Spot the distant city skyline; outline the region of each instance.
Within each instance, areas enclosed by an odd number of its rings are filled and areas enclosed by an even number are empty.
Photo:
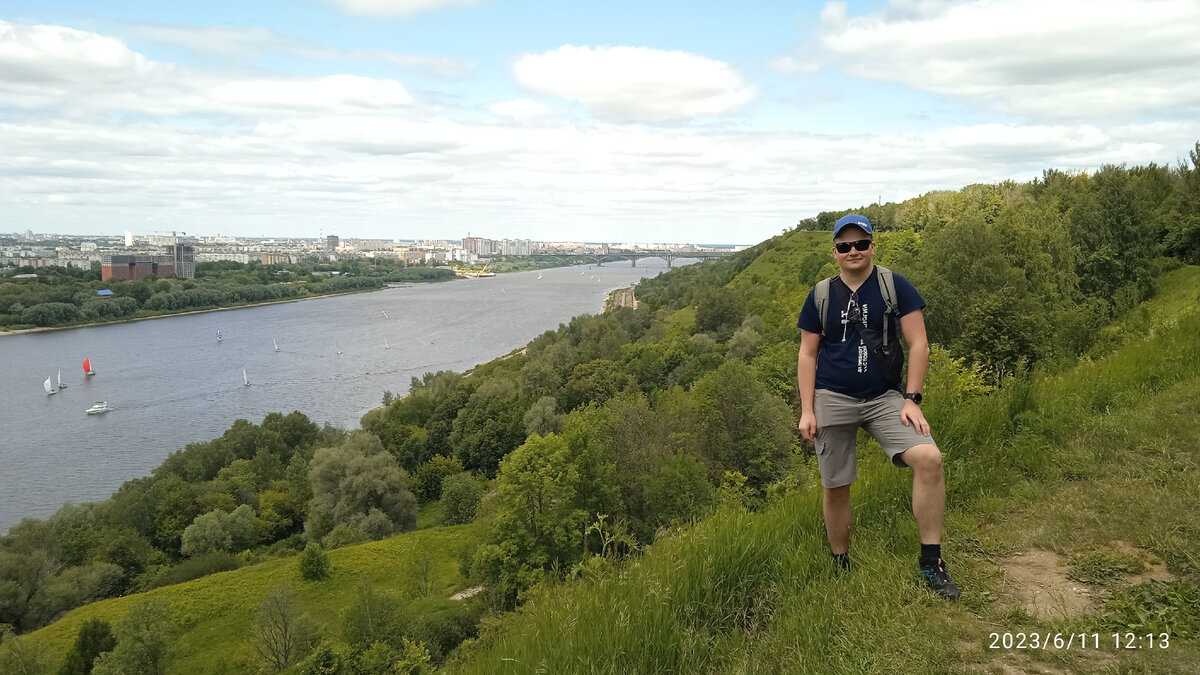
[[[512,0],[259,0],[255,2],[147,3],[136,0],[8,0],[0,10],[0,230],[100,234],[190,232],[211,236],[460,240],[464,235],[558,241],[754,244],[820,212],[903,199],[980,182],[1028,181],[1049,168],[1089,172],[1109,163],[1176,165],[1200,138],[1200,4],[1191,0],[873,0],[855,3],[810,1],[549,3]]]

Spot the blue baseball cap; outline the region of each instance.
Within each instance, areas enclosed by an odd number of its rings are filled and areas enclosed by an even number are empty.
[[[873,230],[869,219],[862,215],[858,214],[847,214],[837,221],[833,230],[833,235],[835,239],[844,227],[849,226],[855,226],[860,228],[873,237]]]

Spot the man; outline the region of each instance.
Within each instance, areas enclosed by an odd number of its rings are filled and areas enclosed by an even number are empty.
[[[911,282],[898,274],[889,275],[894,283],[894,301],[886,304],[879,272],[872,261],[875,247],[871,222],[860,214],[849,214],[835,223],[833,253],[841,273],[829,281],[824,322],[819,315],[816,289],[808,295],[797,322],[802,335],[797,374],[802,407],[799,429],[805,438],[815,442],[823,487],[823,512],[836,571],[850,570],[848,550],[851,521],[850,486],[857,478],[855,446],[858,427],[864,427],[881,445],[895,466],[913,469],[913,509],[920,533],[921,545],[919,568],[931,590],[943,597],[956,600],[961,593],[947,572],[940,549],[945,499],[945,487],[941,456],[920,407],[929,351],[922,310],[926,304]],[[887,335],[895,347],[897,322],[910,351],[910,359],[903,393],[898,382],[890,383],[878,349],[880,336]],[[899,379],[898,363],[893,377]]]

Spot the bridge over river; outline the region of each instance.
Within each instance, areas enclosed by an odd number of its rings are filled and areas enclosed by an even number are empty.
[[[640,250],[636,251],[619,251],[601,254],[595,253],[537,253],[527,257],[534,258],[554,258],[568,261],[583,258],[591,260],[598,266],[602,266],[606,262],[629,261],[632,267],[636,267],[638,260],[648,258],[657,258],[666,260],[668,267],[673,267],[674,260],[681,259],[695,260],[726,257],[736,252],[732,250],[724,251],[693,251],[671,250]]]

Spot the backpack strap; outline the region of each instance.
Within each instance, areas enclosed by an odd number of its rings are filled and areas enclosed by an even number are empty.
[[[888,342],[888,337],[891,332],[888,319],[889,314],[892,318],[892,323],[899,318],[899,309],[897,300],[893,273],[890,269],[877,265],[879,287],[885,303],[885,329],[883,333],[883,343],[885,347]]]
[[[827,314],[827,308],[832,277],[819,280],[814,288],[814,300],[821,324],[821,336],[824,337],[826,332]]]

